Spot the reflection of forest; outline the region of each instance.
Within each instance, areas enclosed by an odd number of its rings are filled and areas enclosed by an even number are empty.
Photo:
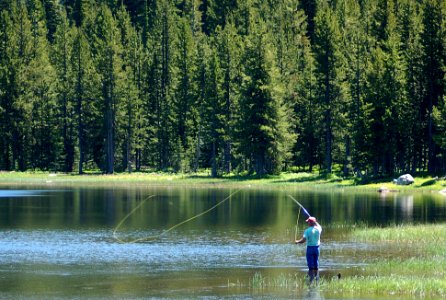
[[[0,224],[7,227],[17,225],[35,226],[46,228],[66,226],[83,227],[101,227],[112,228],[140,204],[144,202],[124,223],[121,230],[156,230],[161,231],[207,210],[235,191],[230,189],[156,188],[127,188],[66,188],[62,190],[46,190],[35,195],[31,195],[25,191],[14,196],[2,197],[0,204]],[[317,217],[322,225],[366,223],[372,225],[383,225],[407,222],[426,222],[446,220],[446,204],[441,195],[420,193],[412,195],[406,195],[398,193],[387,193],[384,198],[380,193],[362,193],[335,191],[272,191],[245,189],[236,193],[227,201],[200,217],[184,224],[178,229],[197,230],[208,229],[229,230],[233,229],[268,230],[285,235],[287,230],[293,232],[299,213],[299,207],[287,197],[289,194],[296,198],[312,215]],[[303,227],[305,215],[301,212],[299,225]],[[150,194],[156,196],[144,201]]]

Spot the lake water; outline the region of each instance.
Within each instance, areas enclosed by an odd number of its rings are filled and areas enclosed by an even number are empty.
[[[305,227],[304,216],[288,195],[292,196],[305,206],[310,213],[318,218],[323,228],[321,255],[321,275],[328,278],[338,273],[356,274],[364,264],[364,256],[374,254],[368,245],[350,242],[345,239],[347,232],[356,224],[366,224],[370,226],[386,226],[392,224],[441,222],[446,220],[446,197],[434,193],[414,194],[387,193],[385,197],[376,192],[360,193],[337,190],[328,191],[268,190],[243,189],[107,187],[88,188],[72,187],[59,188],[33,187],[26,189],[22,187],[4,187],[0,192],[0,298],[21,299],[273,299],[334,299],[334,297],[309,288],[285,289],[256,289],[249,284],[256,273],[266,278],[276,278],[283,275],[304,277],[306,271],[305,246],[293,244],[296,233],[300,237]]]

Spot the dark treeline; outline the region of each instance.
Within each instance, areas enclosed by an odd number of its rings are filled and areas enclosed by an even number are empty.
[[[344,175],[362,174],[385,176],[403,172],[441,174],[446,171],[446,114],[445,97],[446,45],[446,4],[443,0],[20,0],[0,0],[0,170],[46,170],[82,173],[86,170],[99,169],[105,173],[151,169],[187,172],[209,167],[213,176],[234,172],[249,172],[261,175],[296,169],[310,171],[317,169],[329,173],[340,169]]]

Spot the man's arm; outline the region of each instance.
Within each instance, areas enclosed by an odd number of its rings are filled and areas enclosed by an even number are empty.
[[[306,238],[304,237],[303,237],[300,239],[295,241],[296,244],[301,244],[306,242]]]

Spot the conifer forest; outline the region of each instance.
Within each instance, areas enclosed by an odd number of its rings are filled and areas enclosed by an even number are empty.
[[[340,172],[344,175],[390,176],[404,172],[444,175],[446,170],[446,1],[442,0],[0,0],[0,171],[40,170],[83,173],[91,169],[105,173],[156,170],[174,172],[193,172],[207,168],[213,176],[242,172],[261,175],[292,171]]]

